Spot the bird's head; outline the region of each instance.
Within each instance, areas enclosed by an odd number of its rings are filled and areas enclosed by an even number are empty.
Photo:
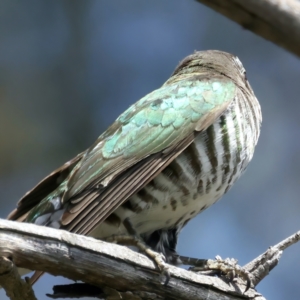
[[[229,53],[221,51],[215,50],[209,50],[207,51],[197,51],[183,59],[176,68],[171,77],[168,81],[172,82],[201,75],[206,76],[212,76],[221,75],[229,78],[241,87],[247,87],[248,89],[248,84],[246,76],[246,72],[240,60],[235,56]]]

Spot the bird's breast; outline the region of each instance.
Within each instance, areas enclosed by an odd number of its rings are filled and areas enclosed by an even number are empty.
[[[252,157],[258,137],[261,118],[259,104],[241,96],[236,98],[223,115],[219,118],[206,130],[198,135],[192,144],[185,149],[175,160],[142,189],[124,203],[96,229],[96,236],[101,238],[114,234],[127,232],[121,223],[125,218],[129,218],[134,228],[140,234],[147,234],[160,229],[165,229],[174,227],[181,228],[192,218],[222,197],[242,174]]]

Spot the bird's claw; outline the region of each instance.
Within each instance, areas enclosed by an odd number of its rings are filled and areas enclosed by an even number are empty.
[[[159,270],[161,274],[166,276],[166,278],[163,282],[164,285],[167,285],[171,278],[168,266],[165,262],[166,260],[165,256],[161,253],[156,252],[152,250],[149,246],[147,246],[141,238],[137,235],[115,235],[106,239],[106,241],[125,245],[129,245],[137,247],[142,253],[146,254],[149,258],[153,260]]]
[[[193,267],[192,266],[189,270],[196,272],[198,272],[208,274],[207,271],[211,271],[214,272],[208,275],[214,274],[219,272],[223,275],[225,275],[226,279],[230,282],[234,281],[237,277],[239,277],[246,281],[246,288],[244,292],[244,293],[250,288],[252,283],[251,278],[251,273],[249,272],[244,268],[237,264],[238,260],[231,258],[226,258],[224,261],[220,256],[216,256],[215,260],[208,259],[205,266],[197,267],[199,266]]]
[[[158,268],[162,275],[163,275],[166,277],[164,281],[163,280],[163,285],[167,285],[169,282],[171,277],[170,274],[169,269],[166,263],[166,259],[164,255],[161,253],[156,252],[154,251],[150,248],[146,246],[146,247],[141,250],[146,253],[148,257],[150,257],[154,262]]]

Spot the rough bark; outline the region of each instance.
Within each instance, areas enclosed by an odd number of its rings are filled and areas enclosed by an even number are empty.
[[[9,221],[0,219],[0,283],[5,289],[11,300],[36,300],[33,291],[27,281],[21,279],[16,269],[15,265],[23,268],[44,271],[54,275],[61,275],[71,279],[83,281],[89,285],[82,285],[75,284],[71,286],[57,287],[52,298],[76,296],[80,297],[92,295],[101,299],[150,299],[228,299],[247,299],[264,300],[262,296],[253,289],[248,290],[245,294],[245,282],[238,278],[230,283],[220,278],[203,275],[172,266],[168,266],[171,277],[168,285],[163,285],[165,278],[156,268],[153,262],[143,255],[135,252],[126,247],[105,242],[63,231],[40,226]],[[243,267],[250,273],[253,286],[257,285],[277,264],[283,251],[300,240],[300,232],[297,232],[269,249],[264,253]],[[99,289],[89,286],[91,285],[102,287]]]
[[[37,300],[32,289],[31,284],[21,279],[17,269],[13,263],[9,258],[4,257],[0,257],[0,284],[5,290],[8,297],[12,300]]]
[[[253,289],[248,290],[244,295],[245,286],[234,282],[228,283],[220,278],[202,275],[173,266],[169,266],[171,278],[167,286],[163,285],[165,278],[156,268],[153,262],[144,255],[135,252],[126,247],[101,241],[95,239],[45,227],[9,221],[0,219],[0,256],[10,258],[16,266],[29,269],[45,271],[53,275],[61,275],[74,280],[81,280],[87,283],[102,287],[106,291],[113,291],[124,298],[124,295],[131,295],[133,299],[219,299],[248,299],[263,300],[262,296]]]

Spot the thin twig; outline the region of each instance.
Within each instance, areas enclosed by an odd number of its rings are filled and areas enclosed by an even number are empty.
[[[243,267],[253,275],[252,283],[256,286],[264,277],[268,275],[271,270],[277,265],[282,254],[285,249],[292,245],[296,243],[300,240],[300,230],[292,235],[275,245],[270,247],[269,249],[250,262]]]
[[[296,243],[300,240],[300,231],[299,231],[295,233],[282,241],[273,247],[275,247],[282,251],[286,249],[290,246]]]

